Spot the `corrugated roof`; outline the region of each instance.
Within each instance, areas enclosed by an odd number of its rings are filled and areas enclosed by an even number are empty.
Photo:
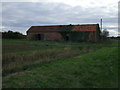
[[[57,25],[43,26],[31,26],[29,30],[26,32],[30,33],[34,33],[45,32],[50,32],[59,31],[63,29],[64,28],[65,30],[68,26],[72,26],[73,27],[68,29],[74,31],[96,31],[97,29],[98,24],[88,24],[86,25]]]

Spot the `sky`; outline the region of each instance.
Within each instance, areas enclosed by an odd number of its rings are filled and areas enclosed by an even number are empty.
[[[103,30],[106,29],[109,31],[109,36],[118,36],[118,1],[120,0],[19,0],[21,1],[13,0],[2,0],[1,4],[0,2],[0,7],[2,7],[0,10],[0,21],[2,22],[0,25],[0,30],[4,31],[8,31],[9,30],[21,32],[21,33],[26,34],[26,32],[31,26],[46,25],[63,25],[74,24],[72,25],[81,24],[100,24],[100,20],[102,17],[103,23]]]

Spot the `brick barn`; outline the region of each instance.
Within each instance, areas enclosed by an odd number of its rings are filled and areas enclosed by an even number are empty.
[[[72,41],[81,41],[86,42],[84,41],[96,42],[100,40],[100,33],[101,33],[100,31],[99,24],[95,24],[79,25],[73,25],[69,24],[71,25],[57,25],[41,26],[32,26],[28,29],[27,33],[27,37],[28,39],[39,40],[57,40]]]

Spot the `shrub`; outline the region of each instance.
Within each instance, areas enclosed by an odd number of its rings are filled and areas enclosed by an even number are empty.
[[[9,30],[8,32],[2,32],[2,38],[5,39],[25,39],[27,37],[21,33],[17,32],[14,32]]]

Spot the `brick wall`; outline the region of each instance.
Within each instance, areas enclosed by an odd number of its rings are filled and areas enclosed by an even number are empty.
[[[28,40],[29,39],[37,40],[36,35],[39,34],[43,34],[44,35],[44,39],[42,40],[63,40],[63,38],[59,32],[43,32],[39,33],[28,33],[27,38],[28,36]]]
[[[44,33],[44,40],[63,40],[63,38],[59,32],[48,32]]]

